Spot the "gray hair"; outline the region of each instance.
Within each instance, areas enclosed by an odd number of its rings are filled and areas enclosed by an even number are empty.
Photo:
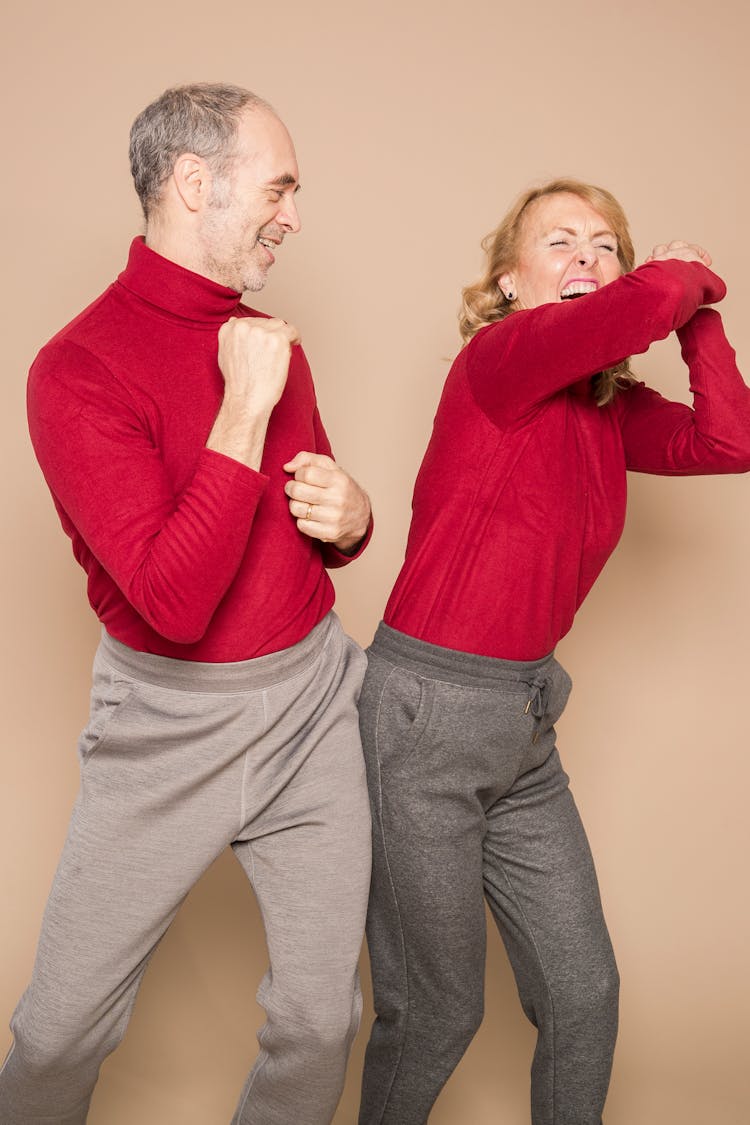
[[[176,159],[183,153],[192,152],[206,160],[216,176],[223,176],[231,160],[239,121],[246,108],[273,110],[264,100],[244,88],[225,84],[198,83],[168,89],[138,115],[131,128],[129,153],[132,176],[146,219],[160,198],[163,185],[172,172]]]

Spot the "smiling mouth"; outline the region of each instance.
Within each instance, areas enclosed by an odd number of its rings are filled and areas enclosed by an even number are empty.
[[[560,300],[568,300],[577,298],[588,294],[597,290],[598,286],[597,282],[592,280],[577,280],[570,283],[561,291]]]

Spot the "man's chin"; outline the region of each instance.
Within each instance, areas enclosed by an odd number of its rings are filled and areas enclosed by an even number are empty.
[[[244,278],[242,292],[258,292],[263,289],[268,279],[268,273],[255,272]]]

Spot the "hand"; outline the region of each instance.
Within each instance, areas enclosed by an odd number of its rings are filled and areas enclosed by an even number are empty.
[[[240,461],[255,470],[260,470],[267,428],[272,411],[282,394],[287,380],[292,345],[301,341],[296,328],[278,319],[243,317],[230,319],[221,326],[218,335],[218,363],[225,382],[224,397],[206,444],[208,448]]]
[[[294,459],[283,466],[285,471],[294,474],[294,479],[285,484],[285,492],[289,498],[289,509],[302,533],[323,542],[331,542],[343,553],[350,553],[366,534],[371,512],[369,498],[356,482],[328,456],[302,451]]]
[[[269,416],[283,392],[287,378],[292,345],[301,342],[296,328],[279,319],[255,317],[231,318],[221,326],[218,335],[218,362],[225,381],[225,403],[252,416]]]
[[[692,244],[679,240],[664,244],[660,244],[654,247],[651,253],[644,261],[656,261],[674,259],[690,262],[697,261],[709,267],[712,263],[711,255],[704,249],[696,244]]]

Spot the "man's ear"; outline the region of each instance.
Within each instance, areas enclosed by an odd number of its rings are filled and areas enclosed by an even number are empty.
[[[184,153],[178,157],[173,168],[172,177],[176,190],[184,205],[192,212],[197,212],[205,203],[209,195],[211,183],[211,175],[205,160],[193,153]]]

